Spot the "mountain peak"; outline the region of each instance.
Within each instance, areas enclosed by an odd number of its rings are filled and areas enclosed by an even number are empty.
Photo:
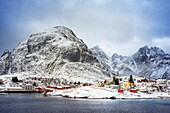
[[[142,46],[143,49],[148,50],[149,48],[146,44],[143,48]]]
[[[49,28],[44,31],[51,32],[49,31],[54,32],[68,32],[72,33],[74,32],[70,29],[66,27],[62,26],[54,26],[56,27]]]
[[[164,51],[161,49],[157,47],[154,47],[156,46],[149,48],[146,44],[146,46],[140,48],[137,53],[144,54],[152,56],[156,56],[154,55],[158,56],[162,55],[160,56],[165,55]]]
[[[150,50],[148,46],[146,44],[145,46],[140,48],[138,51],[139,52],[143,54],[145,54],[146,52],[146,54],[150,52]]]
[[[112,58],[116,58],[120,56],[121,55],[119,55],[116,53],[115,52],[112,56]]]
[[[103,51],[99,45],[95,45],[92,49],[95,49],[93,48],[98,49]]]
[[[30,38],[43,36],[46,35],[51,35],[55,34],[62,35],[67,38],[75,40],[79,38],[76,38],[76,36],[72,30],[66,27],[62,26],[56,26],[54,27],[53,27],[46,29],[42,32],[31,34]]]
[[[107,59],[108,61],[109,58],[106,54],[100,47],[101,46],[97,45],[92,48],[91,49],[91,50],[93,53],[94,54],[99,58],[101,58],[106,60]]]

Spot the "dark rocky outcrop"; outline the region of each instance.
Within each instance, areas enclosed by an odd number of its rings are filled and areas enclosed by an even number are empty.
[[[10,67],[11,61],[11,52],[10,54],[9,50],[5,50],[1,56],[0,61],[0,74],[7,74]]]

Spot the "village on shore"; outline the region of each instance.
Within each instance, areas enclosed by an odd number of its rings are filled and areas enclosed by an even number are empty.
[[[78,98],[99,99],[149,99],[166,98],[170,98],[170,80],[163,79],[151,80],[148,79],[144,77],[140,77],[131,75],[129,76],[116,76],[114,77],[110,80],[103,80],[103,82],[97,83],[81,83],[81,81],[71,82],[61,81],[60,79],[56,78],[49,77],[31,76],[28,77],[23,79],[19,78],[16,76],[9,76],[1,77],[0,80],[0,94],[13,93],[41,93],[47,96],[59,96],[71,98]]]

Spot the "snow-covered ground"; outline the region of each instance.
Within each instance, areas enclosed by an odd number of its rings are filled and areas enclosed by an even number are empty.
[[[14,73],[2,75],[0,77],[1,80],[5,82],[12,81],[12,78],[15,77],[16,77],[20,80],[26,80],[26,78],[34,78],[35,77],[40,78],[38,77],[45,78],[50,78],[50,76],[45,74],[42,74],[38,73],[40,74],[36,73],[36,74],[29,72],[22,72],[20,73]]]
[[[60,96],[72,98],[80,98],[97,99],[154,99],[162,97],[162,98],[167,97],[165,98],[170,97],[170,95],[167,93],[162,94],[158,93],[154,93],[150,94],[140,92],[134,93],[127,91],[122,92],[124,93],[119,93],[118,90],[104,87],[88,86],[83,86],[85,87],[73,88],[75,89],[61,90],[55,90],[52,92],[47,93],[47,95],[54,96]]]

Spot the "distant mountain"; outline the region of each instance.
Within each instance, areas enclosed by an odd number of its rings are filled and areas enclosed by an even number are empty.
[[[95,47],[90,50],[92,50],[94,55],[96,55],[96,56],[100,62],[105,62],[103,63],[108,65],[106,66],[109,66],[111,70],[115,72],[119,75],[133,75],[144,76],[152,78],[165,78],[169,79],[170,77],[170,55],[165,53],[163,50],[157,47],[153,47],[149,48],[148,46],[143,46],[145,47],[140,48],[136,53],[131,56],[122,56],[115,53],[110,58],[104,53],[102,49],[98,48]]]
[[[97,45],[92,48],[91,49],[92,53],[95,55],[99,62],[103,64],[107,69],[110,69],[109,62],[109,56],[107,56],[105,52],[101,49],[99,45]]]
[[[107,79],[112,76],[112,73],[108,71],[107,70],[103,64],[96,58],[81,39],[77,38],[73,31],[65,27],[61,26],[58,26],[51,28],[39,33],[32,34],[28,39],[28,40],[22,42],[18,44],[19,45],[10,52],[6,50],[0,59],[0,74],[6,74],[10,72],[12,73],[29,72],[44,74],[54,77],[61,78],[70,81],[74,82],[76,81],[85,82],[89,82],[102,81],[105,79]]]
[[[133,55],[132,54],[132,58],[136,64],[136,73],[140,75],[144,75],[149,76],[153,78],[163,78],[161,77],[165,78],[166,77],[165,74],[168,74],[167,77],[170,77],[169,68],[170,70],[170,56],[169,54],[165,54],[163,50],[157,47],[154,47],[148,48],[148,46],[145,46],[141,48]]]
[[[105,62],[106,62],[110,59],[109,58],[106,54],[100,47],[101,46],[98,45],[94,46],[92,49],[91,47],[91,52],[92,50],[93,54],[95,54],[96,57]]]

